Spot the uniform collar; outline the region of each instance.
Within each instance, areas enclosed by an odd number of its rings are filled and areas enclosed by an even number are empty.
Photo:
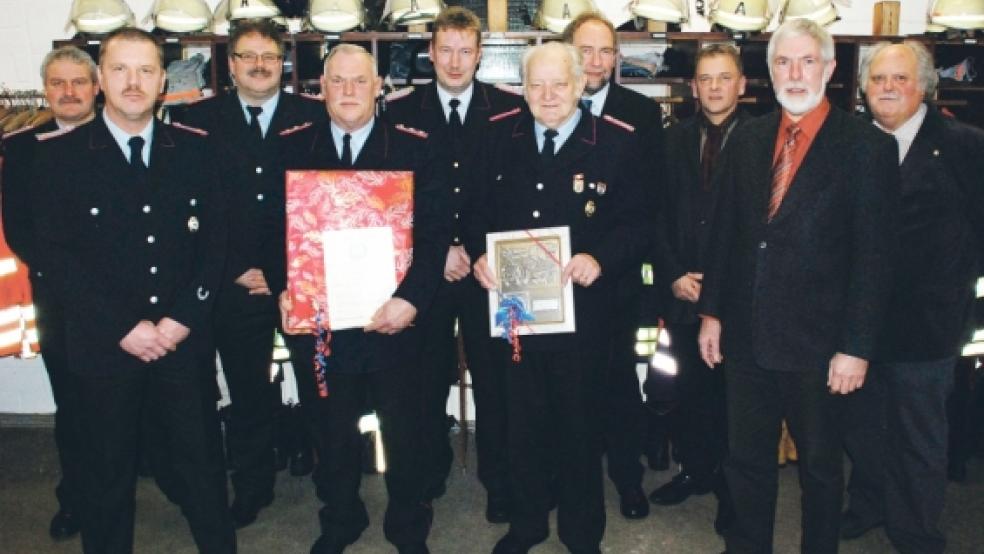
[[[454,95],[444,89],[440,84],[435,81],[435,86],[439,100],[445,115],[445,120],[449,122],[451,110],[449,103],[451,99],[457,98],[461,104],[458,107],[458,114],[464,124],[466,114],[474,93],[475,83],[473,79],[466,90],[457,95]]]
[[[278,92],[261,104],[262,110],[257,119],[263,134],[265,138],[275,111],[279,102],[280,92]],[[247,108],[249,105],[237,93],[237,97],[243,114],[247,123],[250,121],[250,114]]]
[[[129,163],[130,157],[130,153],[129,140],[135,136],[139,136],[144,139],[144,143],[142,151],[142,157],[145,165],[149,168],[151,145],[152,147],[154,120],[152,117],[142,131],[136,135],[132,135],[123,130],[108,118],[104,107],[102,114],[102,118],[111,135],[122,151],[125,158]]]

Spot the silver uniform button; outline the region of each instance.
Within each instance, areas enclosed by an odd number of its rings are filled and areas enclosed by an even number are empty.
[[[149,268],[149,272],[152,274],[156,275],[158,272],[158,270],[157,266],[152,266]]]
[[[190,198],[189,205],[193,207],[197,205],[197,199],[193,198],[191,200]]]
[[[257,202],[258,201],[263,201],[264,199],[264,195],[261,193],[260,193],[256,195]]]
[[[539,210],[535,210],[531,213],[534,218],[538,218],[540,217],[540,213]]]
[[[259,166],[258,165],[255,169],[256,174],[262,174],[263,170],[263,168]]]
[[[767,246],[767,245],[766,241],[761,241],[759,244],[759,248],[761,249],[765,249]]]
[[[92,216],[96,216],[99,215],[100,211],[99,208],[95,207],[94,207],[90,209],[90,213]]]
[[[150,303],[153,304],[157,304],[159,300],[157,296],[151,296],[149,299]]]
[[[457,211],[454,215],[455,220],[460,218],[460,215]]]
[[[543,183],[538,183],[536,184],[536,188],[538,191],[542,191],[544,188],[544,187]]]
[[[456,161],[452,163],[454,168],[459,168],[459,162]]]
[[[151,212],[151,206],[149,205],[144,205],[142,209],[143,213],[145,213],[146,214]]]
[[[455,194],[459,194],[461,190],[460,187],[455,187],[453,190],[453,191]]]
[[[146,240],[149,244],[153,244],[155,241],[155,237],[152,235],[148,235]]]

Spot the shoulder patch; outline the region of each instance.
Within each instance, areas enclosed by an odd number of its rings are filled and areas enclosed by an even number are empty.
[[[171,125],[172,127],[193,133],[202,136],[207,136],[210,134],[208,132],[202,129],[195,127],[183,124],[179,122],[172,122]]]
[[[36,135],[36,139],[39,141],[44,141],[66,134],[70,132],[75,129],[72,127],[66,127],[60,129]]]
[[[387,102],[390,102],[404,98],[408,96],[415,90],[415,86],[409,86],[394,91],[388,94],[384,97]]]
[[[514,95],[518,96],[522,96],[521,88],[512,86],[505,83],[498,83],[494,85],[496,89]]]
[[[489,119],[490,122],[496,122],[521,113],[521,107],[516,107],[511,110],[490,116]]]
[[[396,124],[394,127],[398,130],[403,132],[417,137],[423,139],[428,139],[428,133],[422,130],[406,126],[402,124]]]
[[[24,133],[35,128],[34,126],[26,126],[10,132],[4,134],[0,136],[0,140],[7,140],[13,137]]]
[[[608,114],[603,114],[602,119],[631,133],[635,131],[635,127],[628,123],[614,117]]]
[[[279,136],[288,136],[293,134],[297,132],[312,126],[314,122],[308,121],[307,122],[285,129],[279,132]]]

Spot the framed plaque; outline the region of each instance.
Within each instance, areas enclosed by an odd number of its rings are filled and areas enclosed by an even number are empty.
[[[509,327],[514,327],[519,335],[559,333],[571,333],[576,331],[572,282],[563,283],[562,274],[571,257],[570,235],[568,226],[491,233],[487,234],[487,263],[499,282],[499,290],[489,290],[490,336],[507,336]]]

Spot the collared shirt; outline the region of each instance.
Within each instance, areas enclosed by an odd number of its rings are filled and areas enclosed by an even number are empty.
[[[586,100],[590,100],[591,103],[590,108],[591,113],[596,117],[600,117],[602,113],[611,85],[610,81],[605,84],[606,85],[592,95],[586,95],[582,97]]]
[[[794,153],[790,179],[794,178],[808,151],[831,109],[829,102],[825,96],[820,104],[801,118],[799,122],[795,122],[800,129]],[[782,114],[774,148],[773,165],[775,164],[782,150],[783,144],[787,138],[787,128],[795,123],[784,110]]]
[[[554,153],[558,153],[563,145],[573,132],[581,118],[581,109],[575,109],[572,115],[555,130],[559,133],[554,139]],[[534,121],[534,130],[537,143],[538,151],[542,151],[545,140],[544,133],[548,128],[537,121]]]
[[[372,130],[374,124],[375,118],[371,118],[367,124],[357,130],[347,133],[351,135],[350,144],[353,165],[357,159],[362,148],[367,140]],[[332,136],[337,155],[341,160],[343,148],[343,137],[347,132],[339,127],[332,121],[330,125]]]
[[[438,82],[436,86],[437,92],[443,109],[446,121],[450,121],[451,108],[449,104],[450,100],[454,98],[458,99],[460,103],[457,110],[462,123],[464,124],[467,111],[474,92],[474,81],[471,82],[465,91],[457,95],[453,95],[442,88]]]
[[[917,134],[923,123],[928,110],[926,104],[922,102],[914,115],[913,115],[908,120],[893,131],[889,132],[875,120],[874,122],[876,126],[894,136],[898,144],[899,152],[899,164],[901,165],[914,141]]]
[[[262,110],[257,119],[264,137],[265,137],[272,120],[273,115],[275,111],[279,101],[280,92],[279,91],[259,106]],[[250,122],[251,116],[247,108],[250,104],[246,104],[240,95],[239,99],[246,123]]]
[[[142,150],[142,156],[144,164],[148,167],[150,166],[150,154],[152,143],[154,118],[152,118],[138,135],[132,135],[123,130],[110,120],[107,115],[104,108],[102,115],[104,121],[111,134],[121,149],[125,158],[130,162],[130,151],[129,140],[134,136],[141,136],[144,140],[144,144]]]

